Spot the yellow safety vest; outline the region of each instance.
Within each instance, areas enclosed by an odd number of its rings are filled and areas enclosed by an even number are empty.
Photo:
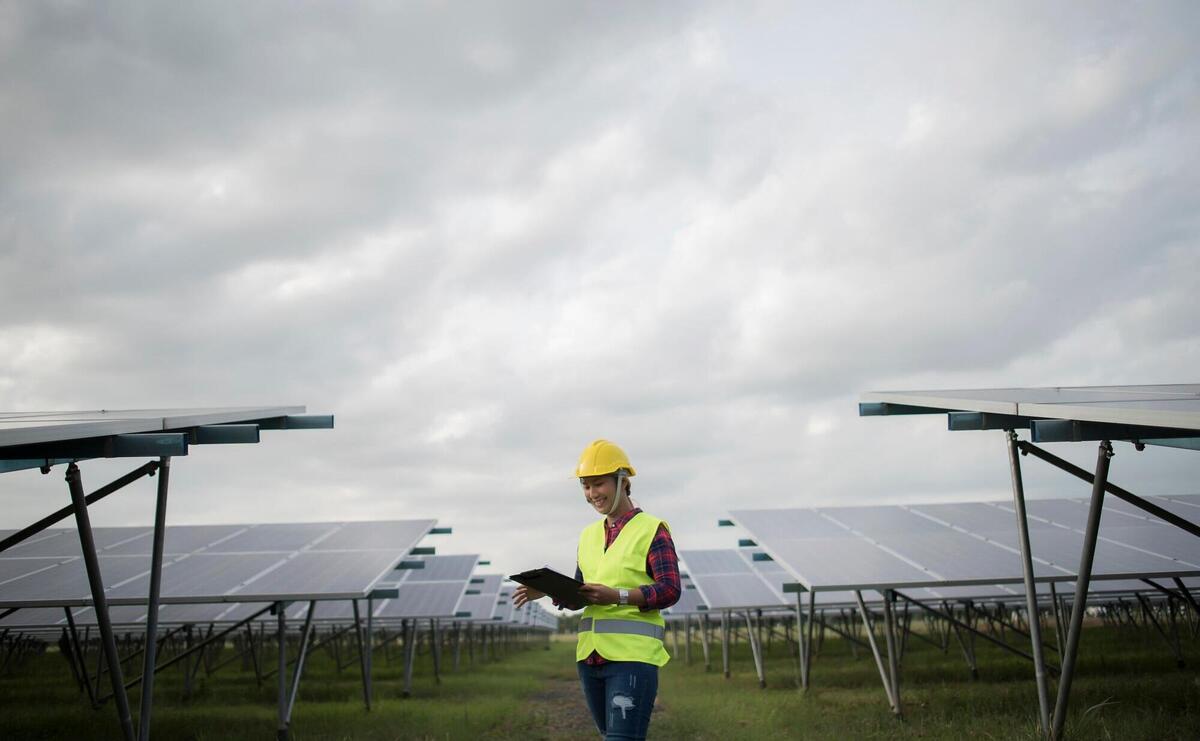
[[[643,611],[635,605],[589,605],[584,610],[577,639],[576,661],[583,661],[594,651],[609,661],[634,661],[663,666],[670,658],[664,646],[665,623],[658,610]],[[630,589],[653,583],[653,579],[645,571],[650,545],[662,521],[640,511],[626,523],[610,547],[605,551],[605,521],[601,519],[586,527],[581,533],[578,550],[578,563],[585,582]]]

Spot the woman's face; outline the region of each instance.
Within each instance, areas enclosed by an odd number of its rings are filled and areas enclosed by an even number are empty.
[[[615,476],[599,476],[585,477],[580,480],[585,498],[598,513],[607,514],[611,508],[615,495],[616,497]]]

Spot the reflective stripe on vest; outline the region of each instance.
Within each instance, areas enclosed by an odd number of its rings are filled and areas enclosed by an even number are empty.
[[[615,619],[609,619],[593,621],[593,618],[582,618],[579,625],[578,632],[593,631],[597,633],[616,633],[646,636],[660,640],[665,640],[665,627],[639,621]]]

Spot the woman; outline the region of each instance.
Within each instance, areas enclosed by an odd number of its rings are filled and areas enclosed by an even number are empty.
[[[606,440],[595,440],[582,452],[576,470],[586,500],[604,517],[583,529],[578,544],[576,579],[585,582],[579,593],[586,604],[577,637],[576,660],[585,700],[599,730],[606,740],[645,739],[657,690],[658,669],[670,660],[663,644],[665,629],[659,610],[673,605],[681,595],[677,554],[666,523],[643,512],[632,504],[630,478],[637,473],[620,447]],[[546,595],[521,585],[512,594],[517,607]]]

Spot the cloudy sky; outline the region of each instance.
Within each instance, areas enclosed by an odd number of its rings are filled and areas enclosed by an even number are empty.
[[[858,419],[856,401],[868,389],[1195,382],[1200,361],[1200,4],[1180,3],[620,3],[594,2],[218,3],[0,2],[0,410],[297,404],[338,417],[336,430],[264,434],[261,446],[201,447],[175,465],[169,523],[436,517],[455,532],[436,541],[440,552],[481,552],[505,573],[545,563],[571,569],[577,531],[593,517],[570,473],[580,449],[597,436],[620,442],[636,464],[635,501],[670,522],[681,547],[733,546],[734,533],[714,527],[726,508],[1009,497],[1002,433],[945,433],[945,418]],[[1136,493],[1197,492],[1195,454],[1119,446],[1112,477]],[[19,527],[66,502],[61,472],[5,474],[0,527]],[[153,486],[143,482],[94,508],[97,524],[149,524]],[[1027,463],[1030,496],[1086,495],[1082,484]],[[84,464],[89,489],[134,466],[127,460]],[[1056,452],[1091,467],[1093,443],[1056,446]]]

